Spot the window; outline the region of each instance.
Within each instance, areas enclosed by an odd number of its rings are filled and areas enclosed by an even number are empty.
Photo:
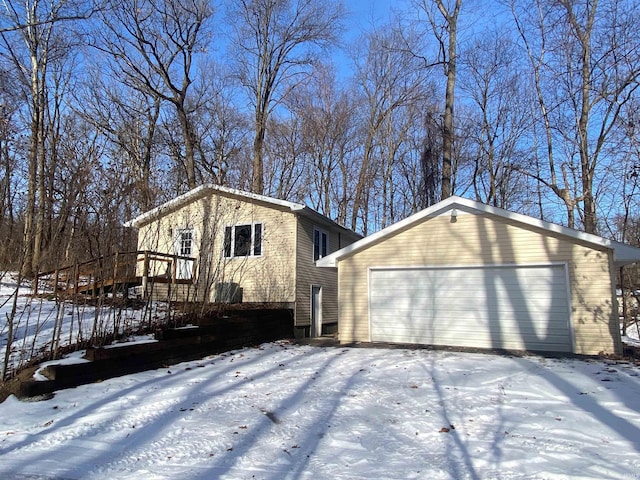
[[[192,256],[193,230],[189,229],[179,230],[178,243],[178,254],[181,256]]]
[[[328,252],[328,245],[329,243],[328,238],[328,233],[320,229],[314,228],[314,261],[315,261],[326,256]]]
[[[262,255],[263,224],[259,223],[254,224],[250,224],[231,226],[225,228],[224,237],[224,257],[229,258],[235,257],[258,256]]]
[[[256,257],[262,254],[262,224],[254,224],[254,232],[253,253]]]
[[[186,228],[178,230],[175,240],[175,253],[182,258],[176,259],[175,272],[178,279],[192,279],[194,272],[194,260],[182,257],[193,257],[194,253],[194,230],[190,228]]]

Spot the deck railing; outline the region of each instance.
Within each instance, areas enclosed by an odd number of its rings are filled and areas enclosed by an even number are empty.
[[[195,258],[146,250],[120,252],[65,266],[46,272],[39,273],[34,280],[33,290],[34,294],[51,294],[57,296],[63,296],[83,294],[95,296],[105,292],[116,293],[127,295],[129,288],[139,286],[144,297],[148,292],[149,284],[153,282],[177,284],[191,283],[195,282],[196,268]]]

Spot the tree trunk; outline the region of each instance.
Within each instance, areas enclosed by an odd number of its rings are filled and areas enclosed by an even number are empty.
[[[189,189],[193,189],[197,187],[195,161],[195,141],[192,127],[183,105],[184,102],[175,102],[178,117],[180,124],[185,145],[185,167],[187,178],[187,185]]]
[[[583,196],[584,216],[583,220],[585,232],[595,234],[596,232],[596,219],[595,204],[593,196],[593,173],[589,156],[589,144],[588,137],[590,102],[591,81],[590,62],[590,38],[592,19],[587,29],[581,39],[582,47],[581,64],[582,72],[582,93],[580,115],[578,125],[579,145],[581,168],[581,175]]]
[[[23,244],[23,256],[21,270],[21,275],[30,279],[33,275],[32,267],[34,254],[33,248],[35,220],[36,187],[37,155],[35,137],[36,133],[32,124],[32,136],[28,162],[27,195],[24,223]]]
[[[262,115],[257,115],[256,121],[254,142],[253,143],[253,158],[252,181],[252,192],[261,195],[264,193],[264,165],[263,152],[265,136],[265,123]]]
[[[456,74],[457,52],[457,22],[462,0],[456,0],[453,13],[449,13],[441,0],[437,0],[438,7],[446,21],[449,35],[448,40],[448,58],[445,64],[447,80],[445,98],[445,108],[443,120],[443,128],[442,132],[443,148],[442,180],[441,185],[441,199],[445,199],[452,195],[452,176],[453,170],[452,165],[454,134],[453,124],[454,116],[454,103]]]

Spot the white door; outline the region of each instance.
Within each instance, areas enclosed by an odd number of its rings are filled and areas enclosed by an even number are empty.
[[[386,269],[371,269],[369,300],[371,341],[378,341],[502,349],[549,351],[573,351],[565,265],[534,266]]]
[[[182,229],[178,231],[175,244],[175,254],[182,257],[193,257],[194,237],[194,233],[193,229]],[[178,259],[176,265],[176,279],[191,279],[193,276],[193,271],[194,261],[187,259]]]
[[[312,285],[311,290],[311,337],[320,337],[322,334],[322,287],[318,285]]]

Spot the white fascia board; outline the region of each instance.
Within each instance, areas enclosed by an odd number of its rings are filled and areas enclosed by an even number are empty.
[[[518,223],[534,227],[564,236],[599,247],[609,248],[613,250],[614,256],[614,263],[619,266],[640,261],[640,249],[604,238],[538,219],[456,196],[452,196],[407,218],[356,242],[317,261],[316,265],[320,267],[335,267],[340,259],[365,248],[379,241],[426,219],[435,217],[455,208],[465,213],[484,213],[494,215]]]
[[[286,201],[227,187],[211,184],[203,184],[153,209],[141,214],[135,218],[124,223],[124,227],[137,227],[145,221],[161,216],[163,212],[188,203],[194,199],[204,195],[208,191],[226,194],[279,206],[295,211],[303,210],[305,206],[301,204]]]

